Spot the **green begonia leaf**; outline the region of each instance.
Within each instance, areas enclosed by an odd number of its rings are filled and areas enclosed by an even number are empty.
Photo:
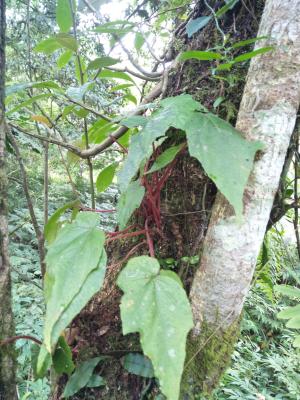
[[[129,184],[127,189],[120,197],[117,207],[117,218],[119,225],[120,229],[124,229],[127,223],[135,209],[139,207],[143,199],[145,193],[145,189],[138,181],[134,181]]]
[[[297,305],[292,307],[288,307],[283,310],[277,314],[277,317],[281,319],[289,319],[293,318],[297,316],[300,316],[300,304]]]
[[[160,274],[160,266],[156,259],[146,256],[139,256],[131,259],[118,277],[117,283],[124,293],[121,302],[121,315],[124,334],[139,332],[143,351],[152,361],[155,375],[159,380],[162,391],[169,400],[175,400],[179,398],[181,376],[183,371],[185,356],[186,337],[193,324],[191,309],[186,293],[179,283],[168,275]]]
[[[253,160],[256,152],[262,148],[261,142],[248,142],[242,137],[238,131],[225,121],[210,113],[194,113],[186,130],[189,150],[190,155],[198,159],[208,175],[215,183],[218,188],[231,204],[234,207],[236,214],[241,215],[243,210],[243,193],[253,165]]]
[[[100,289],[104,278],[106,263],[106,255],[103,247],[105,238],[104,233],[98,228],[99,222],[99,217],[93,213],[85,212],[78,214],[74,222],[63,227],[59,232],[55,240],[48,248],[48,252],[46,257],[47,269],[45,279],[46,315],[44,329],[44,342],[48,352],[52,352],[61,333],[95,293]]]
[[[152,152],[152,144],[155,140],[164,135],[167,130],[172,127],[184,130],[187,125],[190,118],[195,110],[199,110],[203,107],[189,95],[183,95],[165,99],[160,102],[160,108],[152,114],[144,128],[141,132],[133,136],[129,148],[129,152],[122,169],[117,176],[121,191],[125,191],[131,180],[137,172],[141,163],[144,159],[149,158]]]

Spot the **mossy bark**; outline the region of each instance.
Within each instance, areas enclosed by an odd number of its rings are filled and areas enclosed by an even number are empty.
[[[7,214],[7,195],[6,191],[7,187],[7,179],[5,167],[5,126],[4,115],[5,111],[4,102],[4,87],[5,65],[5,4],[4,0],[0,0],[0,400],[13,400],[17,399],[15,380],[16,361],[15,356],[14,345],[9,345],[1,346],[1,341],[14,335],[14,329],[11,299],[11,290],[10,271],[8,255],[8,237]]]
[[[203,323],[200,336],[191,334],[188,338],[186,352],[187,350],[186,362],[181,385],[181,398],[185,400],[194,399],[196,395],[200,393],[208,398],[211,396],[212,392],[218,385],[221,377],[228,367],[230,363],[230,356],[233,352],[235,343],[239,335],[239,319],[224,330],[221,322],[218,328],[211,324]]]

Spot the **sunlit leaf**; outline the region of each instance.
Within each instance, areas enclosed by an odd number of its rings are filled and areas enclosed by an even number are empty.
[[[265,47],[255,50],[251,52],[245,53],[241,55],[234,58],[233,61],[235,63],[245,61],[250,59],[258,55],[266,53],[274,49],[274,47],[272,47],[268,46],[270,47]]]
[[[275,292],[279,293],[285,296],[292,298],[300,298],[300,289],[298,288],[287,285],[275,285],[274,288]]]
[[[44,229],[44,234],[48,244],[51,244],[54,240],[55,239],[58,232],[60,226],[59,224],[59,220],[62,215],[69,209],[78,208],[80,205],[79,199],[66,204],[55,211],[49,219]]]
[[[73,56],[73,52],[71,50],[67,50],[63,53],[62,53],[60,57],[58,58],[57,63],[58,68],[60,68],[60,69],[66,66],[72,57]]]
[[[117,79],[129,81],[134,82],[132,78],[127,74],[124,72],[113,71],[105,69],[103,70],[102,70],[98,76],[99,79]]]
[[[113,180],[118,163],[113,163],[102,170],[99,174],[96,181],[96,187],[98,192],[102,192],[106,190],[109,187]]]
[[[95,70],[106,67],[114,65],[120,62],[119,60],[111,57],[105,56],[106,57],[102,57],[94,59],[94,60],[89,63],[87,69],[90,70]]]
[[[76,52],[78,48],[78,44],[76,40],[72,35],[65,33],[60,33],[55,36],[56,41],[62,45],[62,46],[75,52]]]
[[[202,60],[206,61],[213,60],[221,59],[222,57],[222,55],[218,53],[209,51],[202,51],[190,50],[192,51],[187,51],[180,54],[179,59],[182,61],[193,59],[198,60]]]
[[[73,23],[72,12],[70,5],[70,0],[57,0],[56,13],[56,20],[61,32],[65,32],[64,33],[69,31]]]

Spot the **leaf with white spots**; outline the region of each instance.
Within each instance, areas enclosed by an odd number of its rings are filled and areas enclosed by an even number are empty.
[[[157,259],[146,256],[139,256],[131,259],[120,274],[117,281],[118,285],[124,292],[121,303],[121,316],[124,334],[139,332],[144,353],[151,359],[155,375],[159,380],[162,391],[169,400],[175,400],[179,398],[181,376],[183,371],[185,356],[186,338],[188,333],[193,326],[193,320],[190,305],[186,294],[176,274],[169,271],[167,275],[161,270]]]
[[[47,267],[45,278],[46,315],[44,329],[44,343],[49,353],[52,352],[61,333],[81,310],[95,293],[100,290],[104,278],[106,265],[106,254],[104,250],[104,243],[105,237],[103,232],[99,228],[99,217],[93,213],[85,212],[81,212],[76,218],[72,224],[68,224],[60,230],[54,242],[48,247],[48,251],[46,259]]]

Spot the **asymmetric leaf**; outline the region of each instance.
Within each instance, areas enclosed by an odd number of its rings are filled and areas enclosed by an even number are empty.
[[[98,228],[99,222],[99,217],[93,213],[84,212],[77,215],[74,222],[63,227],[59,232],[54,242],[48,247],[48,251],[46,259],[47,268],[45,280],[46,315],[44,329],[44,342],[47,349],[51,354],[61,333],[97,290],[101,287],[105,272],[106,262],[106,256],[103,248],[105,237],[103,232]]]
[[[251,171],[255,154],[258,150],[262,149],[262,144],[258,142],[248,142],[242,137],[238,131],[225,121],[210,113],[195,113],[190,120],[189,125],[186,131],[190,155],[198,159],[208,175],[215,183],[218,188],[231,204],[234,208],[237,214],[241,215],[243,208],[243,204],[242,200],[245,187]]]
[[[117,283],[124,293],[121,302],[121,315],[124,334],[139,332],[142,347],[145,354],[151,359],[155,375],[159,380],[162,391],[169,400],[178,400],[180,389],[180,381],[184,365],[185,355],[186,338],[189,331],[193,326],[193,320],[190,305],[186,293],[178,281],[169,275],[161,274],[159,264],[156,259],[146,256],[139,256],[131,259],[119,275]]]

